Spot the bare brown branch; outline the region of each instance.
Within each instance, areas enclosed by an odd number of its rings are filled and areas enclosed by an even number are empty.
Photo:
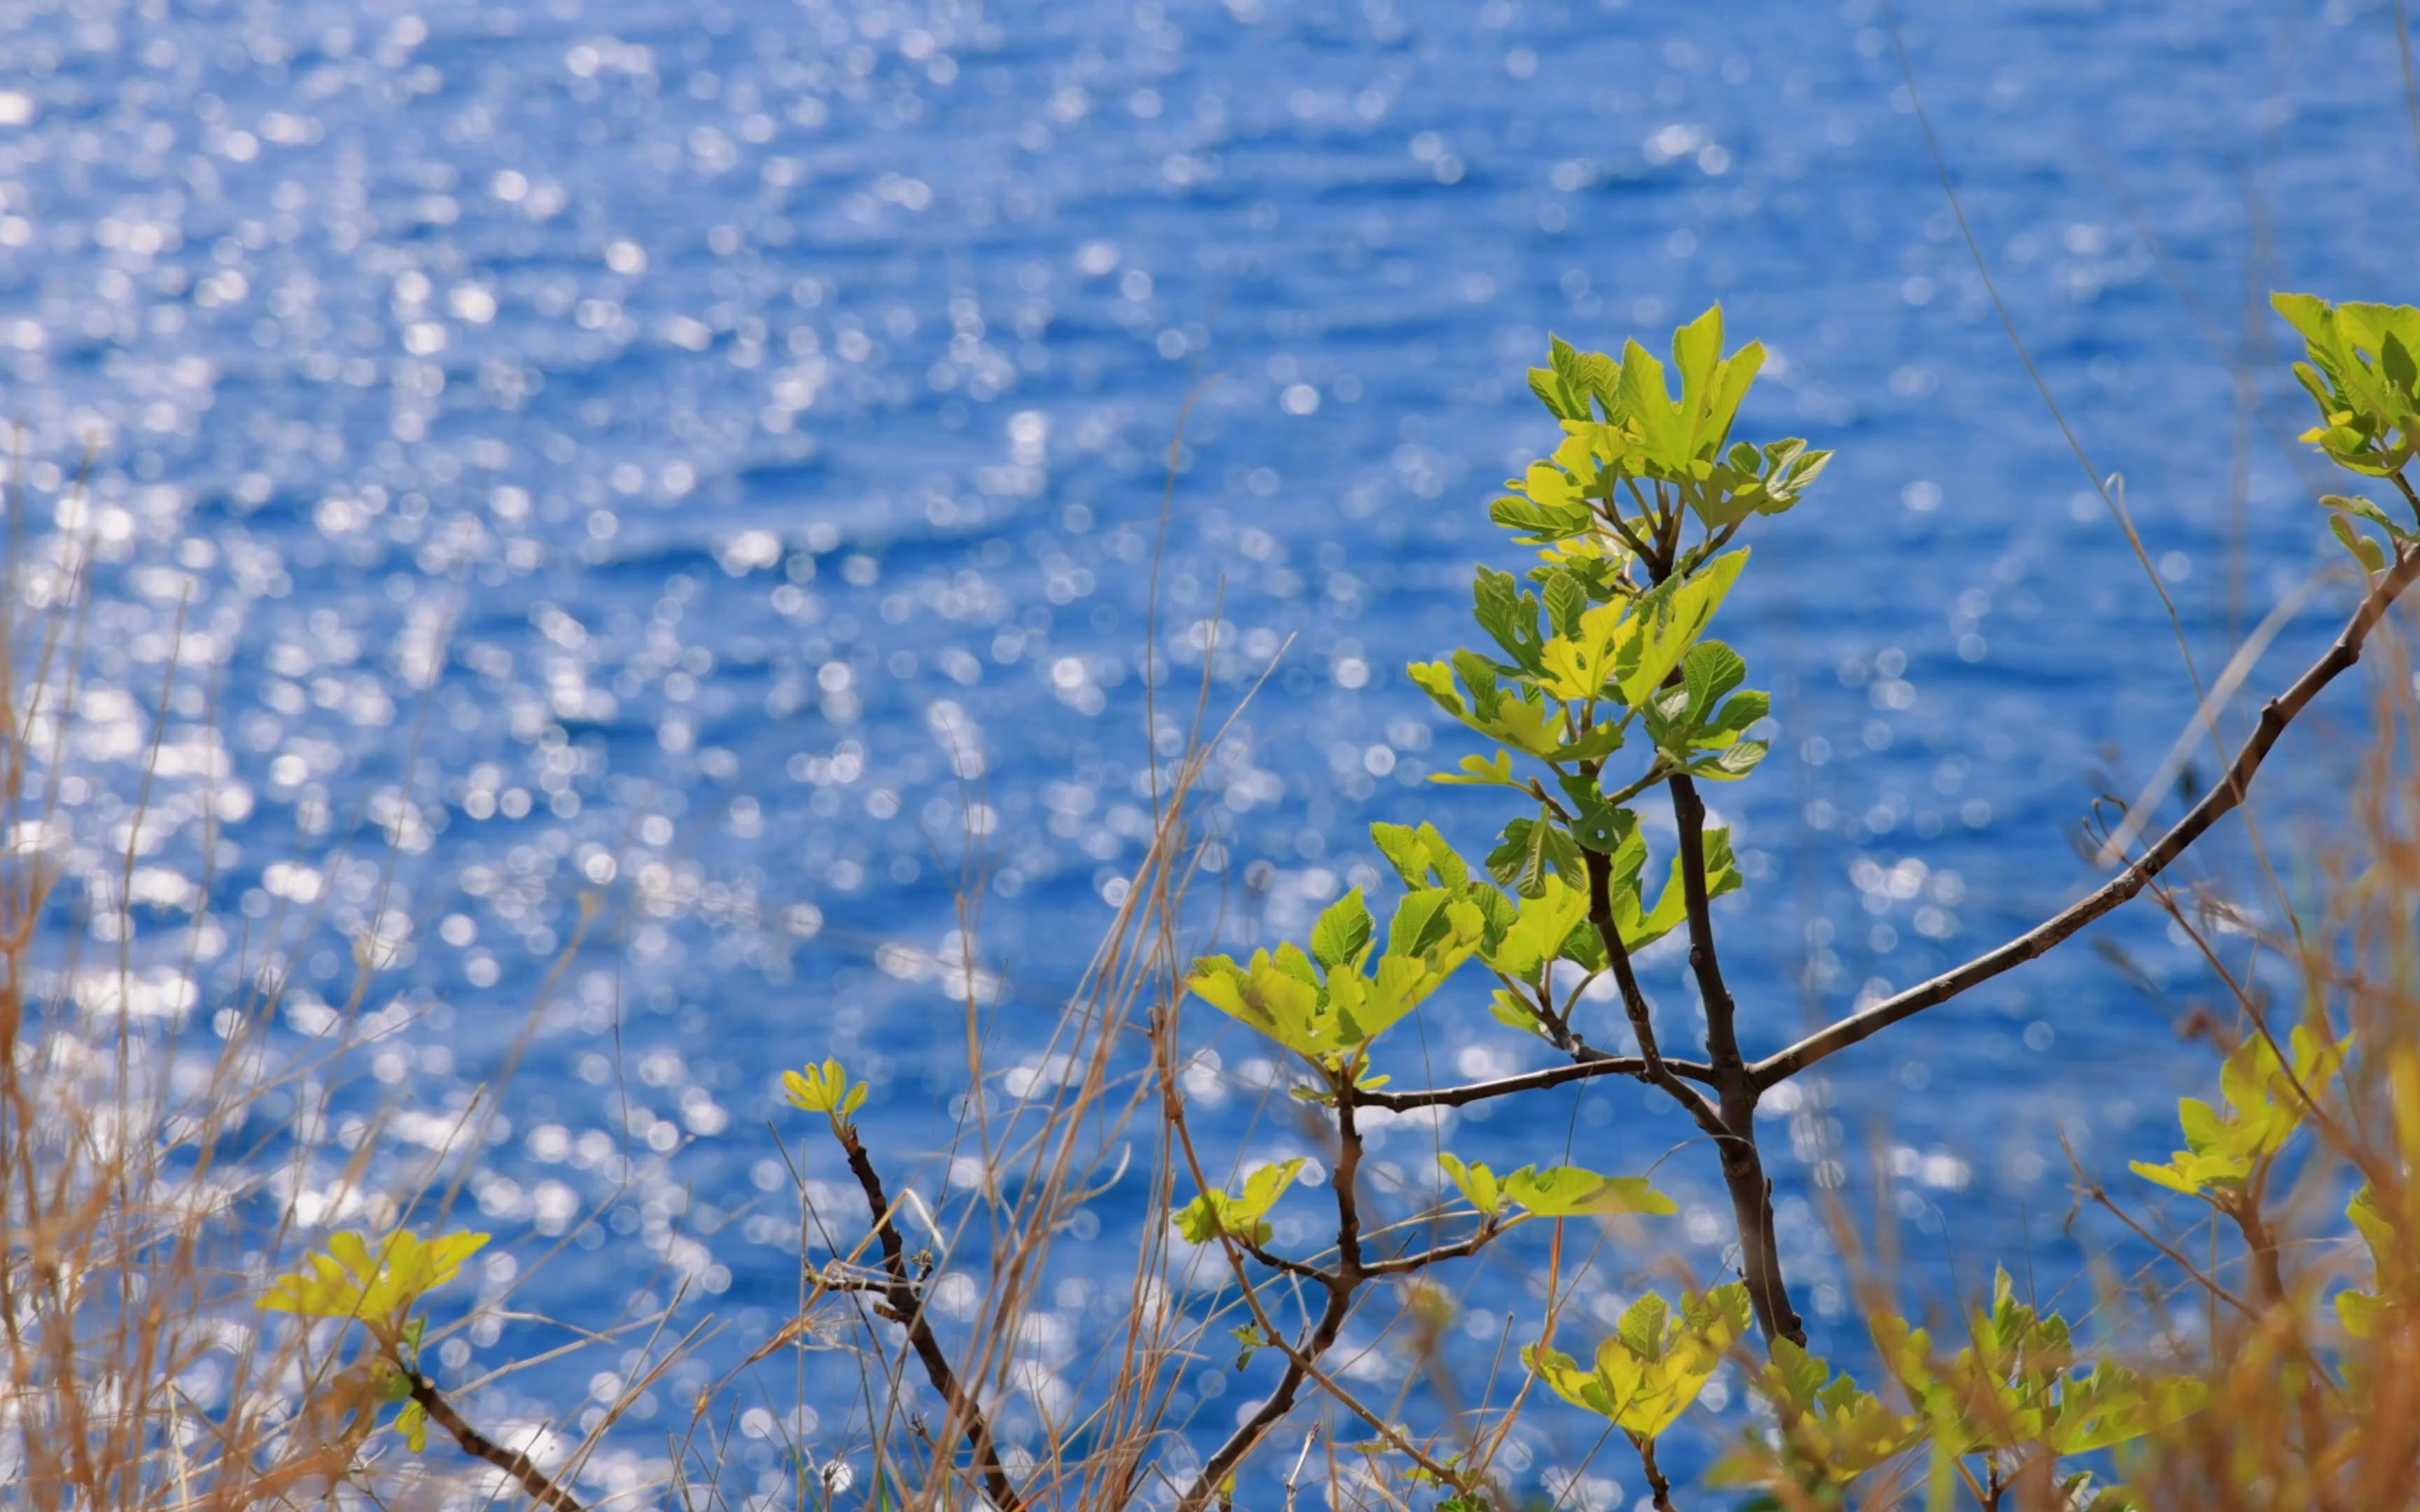
[[[2252,780],[2285,730],[2332,681],[2357,663],[2367,638],[2390,607],[2420,576],[2420,548],[2406,546],[2374,583],[2332,647],[2283,693],[2264,705],[2257,726],[2221,780],[2132,866],[2082,900],[2010,941],[1950,971],[1842,1019],[1750,1067],[1756,1089],[1764,1090],[1892,1026],[2044,954],[2133,898],[2243,800]]]
[[[521,1452],[505,1448],[469,1424],[442,1394],[417,1370],[405,1371],[411,1400],[423,1409],[429,1420],[445,1429],[464,1452],[491,1465],[516,1479],[535,1505],[552,1508],[556,1512],[586,1512],[580,1501]]]
[[[1771,1180],[1764,1171],[1754,1125],[1761,1091],[1745,1062],[1736,1034],[1736,1006],[1721,972],[1711,912],[1711,896],[1704,841],[1705,807],[1689,776],[1675,774],[1669,780],[1690,944],[1688,961],[1699,990],[1707,1020],[1707,1047],[1714,1074],[1722,1135],[1716,1142],[1720,1165],[1741,1241],[1741,1265],[1761,1330],[1767,1339],[1787,1338],[1803,1346],[1806,1331],[1792,1304],[1778,1255]]]
[[[973,1395],[961,1385],[953,1365],[924,1318],[921,1291],[910,1273],[883,1182],[852,1127],[843,1129],[841,1139],[849,1165],[872,1210],[888,1278],[882,1295],[891,1317],[905,1327],[911,1347],[932,1385],[944,1400],[950,1427],[962,1433],[972,1448],[986,1497],[1003,1512],[1022,1512],[1027,1504],[1000,1459],[990,1427]]]

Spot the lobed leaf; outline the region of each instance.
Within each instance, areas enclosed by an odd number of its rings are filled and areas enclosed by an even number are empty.
[[[302,1270],[277,1278],[256,1306],[309,1317],[359,1319],[375,1330],[400,1339],[408,1313],[423,1296],[455,1278],[469,1257],[486,1245],[489,1235],[459,1231],[426,1242],[409,1229],[399,1229],[372,1243],[361,1230],[332,1234],[325,1253],[306,1255]]]
[[[1604,1417],[1638,1439],[1651,1440],[1664,1432],[1699,1394],[1722,1363],[1725,1352],[1745,1333],[1753,1319],[1745,1286],[1733,1282],[1706,1295],[1685,1294],[1679,1317],[1654,1293],[1642,1297],[1625,1312],[1615,1334],[1603,1340],[1587,1370],[1559,1351],[1533,1346],[1523,1349],[1523,1362],[1565,1401]]]

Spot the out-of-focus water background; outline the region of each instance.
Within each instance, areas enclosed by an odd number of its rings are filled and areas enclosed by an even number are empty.
[[[799,1227],[772,1134],[778,1069],[834,1054],[875,1080],[868,1137],[932,1196],[976,1174],[936,1158],[965,1076],[958,865],[970,824],[985,850],[977,990],[995,995],[998,1095],[1050,1085],[1039,1053],[1141,852],[1152,777],[1182,728],[1145,729],[1149,663],[1223,716],[1276,663],[1209,767],[1200,802],[1228,945],[1273,941],[1373,871],[1367,823],[1429,816],[1483,853],[1501,805],[1423,779],[1475,748],[1400,671],[1464,640],[1471,563],[1517,563],[1484,506],[1554,433],[1522,381],[1553,331],[1589,347],[1663,335],[1713,301],[1772,351],[1743,434],[1805,436],[1840,456],[1807,503],[1762,530],[1728,632],[1777,699],[1775,758],[1715,799],[1751,883],[1721,912],[1752,1051],[1997,942],[2094,876],[2070,838],[2096,793],[2137,785],[2190,715],[2194,691],[2162,601],[2019,359],[1951,212],[1878,6],[1339,3],[242,5],[30,1],[0,7],[0,412],[23,423],[25,549],[97,551],[78,706],[45,843],[103,905],[133,854],[134,987],[117,986],[111,907],[58,956],[89,1014],[185,1026],[156,1067],[189,1077],[242,1011],[275,1011],[277,1067],[301,1078],[260,1116],[350,1118],[391,1097],[390,1167],[445,1147],[540,1014],[462,1204],[499,1236],[489,1291],[570,1240],[515,1304],[586,1322],[662,1303],[678,1277],[731,1327],[647,1396],[589,1473],[597,1492],[649,1485],[690,1392],[765,1340],[796,1302]],[[2410,299],[2419,172],[2389,4],[1911,4],[1900,35],[1984,257],[2091,465],[2121,489],[2206,678],[2272,607],[2329,562],[2266,289]],[[2077,1272],[2060,1131],[2099,1168],[2171,1145],[2170,1102],[2209,1072],[2173,1026],[2199,981],[2189,951],[2146,913],[2100,929],[2131,970],[2081,945],[1835,1060],[1770,1105],[1785,1249],[1820,1342],[1848,1331],[1846,1279],[1820,1212],[1838,1153],[1861,1212],[1879,1149],[1917,1271],[1949,1288],[2022,1257],[2047,1291]],[[1080,1384],[1130,1284],[1141,1165],[1083,1216],[1031,1319],[1013,1433]],[[1689,1132],[1625,1083],[1550,1094],[1444,1131],[1465,1154],[1643,1170]],[[1264,1052],[1197,1013],[1196,1124],[1224,1155],[1312,1149],[1264,1107]],[[2271,764],[2261,809],[2290,887],[2361,714],[2347,689]],[[1387,1067],[1404,1086],[1544,1063],[1468,990],[1442,995]],[[768,1387],[733,1442],[778,1480],[783,1431],[843,1458],[866,1432],[845,1356],[799,1407]],[[576,1427],[628,1366],[610,1349],[520,1372],[479,1397],[486,1413]],[[1718,1268],[1730,1221],[1710,1158],[1691,1147],[1657,1169],[1685,1211],[1657,1231],[1703,1275]],[[1638,1476],[1609,1459],[1571,1479],[1592,1436],[1544,1413],[1516,1455],[1582,1505],[1627,1504]],[[391,959],[361,1007],[383,1028],[330,1105],[310,1047],[340,1023],[365,930]],[[1518,1249],[1473,1279],[1456,1337],[1483,1363],[1533,1259]],[[561,1335],[490,1320],[443,1347],[456,1382]],[[2299,618],[2250,683],[2265,695],[2332,630],[2341,589]],[[1184,1403],[1205,1440],[1257,1394],[1216,1360]],[[350,1216],[333,1159],[275,1187],[311,1225]],[[1600,1317],[1648,1280],[1649,1253],[1603,1255],[1582,1295]],[[1434,1180],[1429,1125],[1380,1130],[1374,1157],[1416,1187]],[[1155,630],[1145,617],[1170,445],[1189,398]],[[1674,1038],[1697,1019],[1668,951],[1649,971]],[[2205,866],[2273,923],[2273,896],[2225,848]]]

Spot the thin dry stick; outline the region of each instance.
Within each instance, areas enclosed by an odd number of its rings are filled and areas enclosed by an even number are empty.
[[[1895,49],[1910,103],[1921,130],[1952,213],[1993,304],[2027,373],[2080,465],[2124,533],[2149,580],[2164,607],[2186,667],[2198,693],[2202,687],[2180,616],[2124,505],[2123,497],[2098,470],[2026,346],[1994,278],[1949,173],[1947,162],[1918,87],[1890,0],[1883,0],[1882,14]]]
[[[2246,1317],[2257,1317],[2257,1311],[2196,1265],[2189,1257],[2153,1233],[2115,1202],[2102,1184],[2088,1178],[2062,1131],[2061,1147],[2068,1157],[2083,1195],[2116,1216],[2122,1224],[2180,1268],[2212,1297],[2224,1302]]]
[[[2412,118],[2416,145],[2420,143],[2420,75],[2415,75],[2412,41],[2405,0],[2395,0],[2395,20],[2399,56],[2408,105]]]
[[[2193,717],[2096,856],[2097,863],[2105,867],[2118,863],[2148,826],[2205,732],[2216,733],[2219,717],[2279,633],[2323,586],[2340,575],[2330,571],[2313,574],[2284,598],[2240,645]]]

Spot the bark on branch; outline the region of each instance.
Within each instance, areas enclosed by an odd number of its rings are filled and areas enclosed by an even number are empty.
[[[418,1370],[403,1371],[412,1400],[422,1408],[428,1419],[445,1430],[464,1452],[511,1475],[535,1504],[558,1512],[586,1512],[582,1504],[525,1454],[503,1446],[469,1424]]]
[[[1523,1092],[1544,1089],[1608,1075],[1643,1079],[1648,1067],[1640,1057],[1616,1056],[1583,1048],[1570,1063],[1485,1081],[1431,1089],[1396,1091],[1363,1089],[1357,1094],[1362,1103],[1402,1112],[1435,1106],[1457,1107]],[[1662,1066],[1679,1077],[1712,1087],[1713,1068],[1699,1062],[1662,1057]]]
[[[940,1438],[945,1443],[953,1431],[963,1434],[971,1446],[985,1496],[1001,1512],[1024,1512],[1027,1504],[1001,1461],[989,1425],[972,1393],[962,1386],[947,1355],[924,1318],[920,1287],[911,1275],[883,1182],[853,1129],[845,1129],[841,1136],[847,1162],[871,1207],[882,1254],[885,1277],[881,1294],[888,1314],[906,1328],[910,1347],[946,1408],[948,1430]]]
[[[1736,1033],[1736,1006],[1721,972],[1711,914],[1711,896],[1704,841],[1705,807],[1690,777],[1675,774],[1668,782],[1676,823],[1690,947],[1688,958],[1707,1018],[1707,1048],[1714,1074],[1719,1122],[1727,1136],[1717,1140],[1718,1156],[1741,1242],[1741,1269],[1762,1336],[1805,1345],[1805,1329],[1792,1304],[1778,1255],[1771,1181],[1764,1170],[1754,1124],[1761,1093],[1745,1062]]]

